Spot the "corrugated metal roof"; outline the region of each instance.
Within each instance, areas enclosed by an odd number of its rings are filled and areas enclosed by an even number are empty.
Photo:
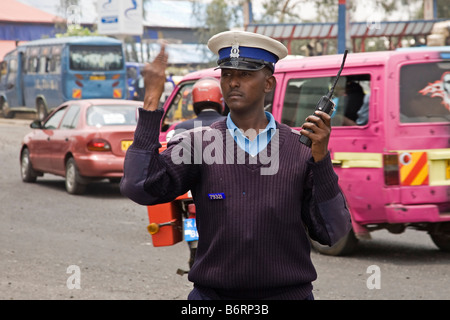
[[[333,38],[337,37],[338,28],[337,23],[301,23],[299,24],[249,24],[246,29],[248,31],[262,34],[276,39],[283,40],[309,39],[314,38],[318,39],[322,38]],[[373,24],[365,22],[356,22],[350,23],[350,37],[370,37],[393,36],[411,36],[426,35],[430,34],[434,24],[441,20],[415,20],[413,21],[384,21]]]
[[[53,24],[57,21],[62,21],[64,20],[57,16],[20,2],[15,0],[7,0],[6,3],[2,3],[0,13],[0,21],[18,22],[37,23],[49,23]]]

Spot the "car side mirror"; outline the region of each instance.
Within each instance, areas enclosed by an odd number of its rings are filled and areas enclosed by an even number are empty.
[[[41,121],[36,119],[37,120],[35,120],[30,124],[30,128],[35,129],[42,129],[43,125],[42,127],[42,123]]]

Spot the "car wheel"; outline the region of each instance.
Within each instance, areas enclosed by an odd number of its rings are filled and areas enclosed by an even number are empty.
[[[337,243],[330,247],[330,246],[323,245],[311,239],[311,244],[314,250],[322,254],[326,255],[337,256],[341,256],[349,254],[353,252],[357,245],[358,241],[352,229],[351,231],[337,242]]]
[[[32,167],[32,166],[30,158],[29,151],[26,147],[22,152],[21,157],[21,173],[22,181],[27,182],[35,182],[37,178],[38,174]]]
[[[86,188],[86,184],[81,183],[80,180],[81,180],[79,172],[74,159],[73,158],[69,158],[66,163],[66,167],[65,182],[66,191],[70,194],[82,194],[84,193]]]

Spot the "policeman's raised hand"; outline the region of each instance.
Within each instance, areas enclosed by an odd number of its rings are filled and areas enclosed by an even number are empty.
[[[145,110],[153,111],[157,109],[159,104],[160,98],[164,90],[164,85],[166,80],[166,76],[165,72],[167,67],[168,55],[165,51],[165,44],[161,44],[161,49],[159,53],[156,57],[151,63],[147,63],[144,68],[144,79],[145,89],[144,106],[143,106]]]
[[[316,163],[321,160],[328,154],[328,144],[331,131],[331,119],[330,115],[321,111],[315,111],[314,115],[311,115],[306,118],[306,122],[304,123],[300,132],[303,135],[305,135],[310,138],[312,143],[311,148],[312,155]],[[313,132],[311,132],[303,129],[309,129]]]

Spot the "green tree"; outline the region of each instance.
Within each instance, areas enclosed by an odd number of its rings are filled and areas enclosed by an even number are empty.
[[[56,33],[55,37],[76,36],[85,36],[98,35],[95,30],[92,30],[87,27],[81,26],[81,13],[80,0],[60,0],[58,11],[61,17],[65,18],[65,23],[56,23],[56,29],[61,32]]]
[[[437,11],[436,13],[437,19],[450,19],[450,2],[447,0],[438,0],[436,1]],[[415,15],[414,18],[417,19],[423,19],[424,15],[424,10],[423,6],[422,6]]]
[[[210,3],[206,4],[200,1],[195,0],[192,2],[193,14],[199,27],[196,28],[196,33],[199,43],[206,44],[210,37],[218,33],[229,30],[231,27],[242,26],[242,9],[239,4],[239,2],[235,2],[220,0],[212,0]],[[205,57],[209,52],[205,48]],[[211,65],[215,62],[211,61]]]

